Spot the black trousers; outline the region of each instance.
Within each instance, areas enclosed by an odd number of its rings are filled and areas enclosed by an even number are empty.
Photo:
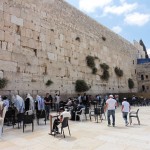
[[[53,126],[53,130],[54,130],[58,131],[58,127],[57,127],[60,123],[60,119],[58,118],[54,120]]]

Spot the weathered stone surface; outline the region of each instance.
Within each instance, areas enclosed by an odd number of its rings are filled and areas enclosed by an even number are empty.
[[[11,72],[16,72],[17,64],[17,63],[10,61],[8,61],[4,60],[6,61],[0,60],[0,69],[6,71],[11,71],[9,72],[13,71]]]
[[[74,84],[77,79],[84,79],[91,87],[88,93],[108,93],[127,92],[129,91],[128,84],[128,78],[132,78],[135,83],[135,88],[131,91],[136,92],[138,88],[135,70],[137,68],[136,61],[137,58],[144,58],[145,54],[138,42],[134,41],[134,45],[130,43],[121,37],[115,34],[110,30],[94,21],[62,0],[47,0],[43,1],[39,0],[26,1],[14,0],[5,2],[1,0],[0,5],[0,70],[4,70],[4,77],[6,77],[10,80],[7,89],[12,90],[22,90],[23,95],[27,91],[35,91],[32,93],[47,91],[48,89],[45,85],[46,81],[50,79],[55,83],[49,88],[53,91],[57,90],[66,94],[74,94]],[[87,66],[86,61],[86,57],[87,55],[99,58],[95,60],[96,67],[98,70],[95,76],[92,73],[92,69]],[[102,75],[103,71],[99,65],[103,63],[109,64],[109,68],[110,77],[108,81],[101,80],[100,75]],[[123,69],[124,75],[119,82],[114,72],[115,66]],[[123,57],[126,63],[122,62]],[[11,75],[10,72],[14,72]]]
[[[11,22],[17,25],[23,26],[23,19],[21,18],[19,18],[13,15],[11,15]]]
[[[4,31],[2,30],[0,30],[0,41],[3,41],[4,39]]]

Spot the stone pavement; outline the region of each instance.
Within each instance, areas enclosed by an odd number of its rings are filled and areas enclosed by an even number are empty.
[[[73,150],[150,150],[150,107],[140,107],[139,115],[141,123],[141,125],[139,126],[136,119],[133,120],[133,124],[126,127],[123,120],[121,115],[120,108],[117,109],[116,114],[116,127],[107,127],[107,121],[104,120],[102,123],[95,123],[94,118],[91,123],[89,120],[81,122],[77,122],[71,121],[69,122],[70,126],[71,133],[71,137],[70,137],[67,129],[65,129],[66,139],[61,134],[55,137],[48,135],[49,131],[49,122],[45,126],[42,118],[40,121],[41,125],[37,126],[35,121],[35,129],[33,133],[32,133],[30,124],[29,126],[28,124],[25,130],[25,133],[23,133],[22,129],[17,129],[17,125],[13,130],[12,127],[4,126],[4,132],[0,141],[0,150],[68,150],[66,149]],[[137,107],[132,107],[132,111],[137,109]]]

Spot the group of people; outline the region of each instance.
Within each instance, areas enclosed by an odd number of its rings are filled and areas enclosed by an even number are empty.
[[[115,124],[115,110],[118,104],[116,100],[114,99],[113,95],[109,95],[109,98],[106,100],[105,111],[107,110],[107,114],[108,126],[112,125],[111,124],[110,116],[112,116],[112,124],[114,128]],[[123,100],[121,109],[123,118],[125,121],[125,125],[127,126],[129,124],[128,119],[128,112],[129,114],[131,107],[130,109],[130,105],[126,98],[123,99]]]
[[[25,102],[22,97],[18,95],[14,95],[13,94],[11,102],[7,97],[8,96],[1,97],[0,95],[0,102],[4,105],[2,106],[7,108],[7,110],[12,105],[15,107],[18,113],[24,113],[24,112],[29,110],[33,112],[33,114],[35,109],[40,110],[45,110],[46,114],[46,118],[49,119],[49,116],[50,110],[53,106],[54,105],[55,106],[55,110],[61,112],[60,117],[61,118],[57,118],[54,122],[53,127],[57,132],[58,130],[57,125],[61,122],[62,122],[64,117],[68,117],[73,120],[75,120],[75,113],[76,111],[80,111],[83,108],[90,107],[91,104],[95,101],[97,101],[97,104],[102,104],[103,102],[104,110],[105,112],[107,109],[107,114],[108,126],[110,126],[111,125],[111,121],[110,117],[112,116],[112,126],[115,126],[115,113],[116,107],[118,107],[119,102],[118,95],[115,95],[115,98],[113,95],[109,95],[109,97],[106,95],[103,99],[100,94],[99,94],[94,97],[85,93],[83,95],[77,94],[79,95],[75,98],[67,98],[69,99],[65,102],[63,102],[63,107],[61,107],[61,102],[60,95],[56,94],[53,98],[49,93],[46,93],[45,97],[41,97],[40,95],[37,95],[35,99],[29,94],[26,95]],[[123,99],[123,100],[121,109],[123,118],[125,121],[125,123],[126,127],[129,123],[128,122],[128,114],[130,111],[130,105],[126,98]],[[2,115],[1,111],[2,109],[0,111],[0,116]],[[69,112],[67,111],[68,107],[70,111]]]

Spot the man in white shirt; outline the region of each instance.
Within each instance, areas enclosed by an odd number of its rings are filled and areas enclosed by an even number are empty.
[[[123,119],[125,120],[125,124],[127,127],[128,123],[129,125],[127,117],[129,112],[130,112],[130,105],[127,101],[126,98],[124,98],[122,104],[122,111]]]
[[[54,120],[53,127],[53,131],[56,130],[56,133],[59,133],[58,128],[57,126],[61,123],[62,123],[64,118],[69,117],[67,118],[71,118],[71,116],[70,112],[66,111],[68,110],[66,108],[64,112],[64,109],[60,109],[61,112],[63,112],[59,114],[61,115],[56,119]]]
[[[114,128],[115,124],[115,109],[117,105],[117,102],[114,98],[113,100],[113,95],[109,95],[109,100],[108,98],[106,102],[105,111],[107,108],[108,111],[107,112],[108,126],[112,125],[111,124],[110,116],[112,116],[112,124]]]

